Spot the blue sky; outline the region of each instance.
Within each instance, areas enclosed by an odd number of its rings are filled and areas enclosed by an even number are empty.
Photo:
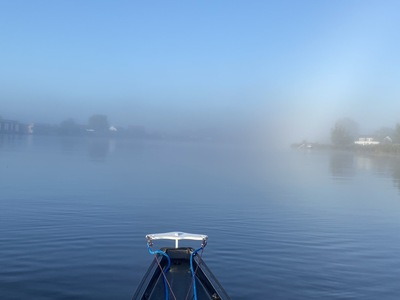
[[[281,130],[280,134],[291,138],[312,139],[327,135],[335,120],[344,117],[353,118],[365,132],[384,126],[393,126],[400,121],[400,53],[400,19],[398,15],[400,4],[396,1],[148,1],[14,1],[0,1],[0,116],[30,122],[58,122],[70,117],[84,123],[94,112],[107,114],[111,123],[124,126],[141,124],[150,128],[173,130],[184,128],[231,126],[257,126],[267,132]]]

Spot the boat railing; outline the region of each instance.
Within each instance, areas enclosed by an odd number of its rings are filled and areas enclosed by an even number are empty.
[[[180,232],[168,232],[164,233],[147,234],[146,237],[148,244],[151,245],[153,240],[174,240],[175,242],[175,248],[179,248],[179,241],[182,240],[197,240],[202,241],[202,246],[203,248],[206,244],[208,239],[208,235]]]

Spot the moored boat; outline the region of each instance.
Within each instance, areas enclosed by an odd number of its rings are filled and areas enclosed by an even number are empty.
[[[225,300],[230,299],[221,285],[202,259],[201,255],[207,243],[208,237],[207,235],[185,233],[183,232],[167,232],[169,233],[150,234],[146,235],[148,249],[155,257],[139,285],[132,299],[135,300],[167,299],[182,300],[190,299],[199,300],[207,299],[214,300]],[[153,240],[175,240],[175,248],[169,247],[165,247],[155,251],[152,250]],[[197,249],[189,247],[179,247],[179,240],[197,240],[201,241],[201,246]]]

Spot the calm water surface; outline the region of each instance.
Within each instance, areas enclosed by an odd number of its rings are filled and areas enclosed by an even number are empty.
[[[269,149],[183,143],[74,138],[24,137],[0,137],[0,299],[130,299],[152,258],[146,250],[144,234],[176,230],[209,234],[209,242],[203,257],[233,299],[400,299],[400,159],[387,157],[369,156],[352,153],[286,150],[278,152]]]

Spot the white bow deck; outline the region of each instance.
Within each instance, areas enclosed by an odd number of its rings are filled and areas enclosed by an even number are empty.
[[[175,240],[175,248],[178,248],[180,239],[181,240],[194,240],[207,241],[208,237],[207,235],[181,232],[166,232],[168,233],[163,233],[147,234],[145,238],[149,241],[156,240]]]

